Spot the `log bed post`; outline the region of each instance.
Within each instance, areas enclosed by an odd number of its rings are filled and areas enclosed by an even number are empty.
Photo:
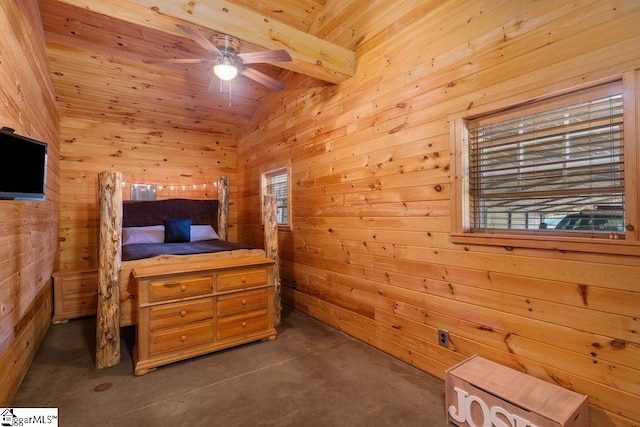
[[[226,241],[228,237],[227,229],[228,229],[229,196],[229,177],[219,177],[218,196],[218,228],[217,233],[220,239]]]
[[[122,174],[118,172],[106,171],[98,174],[100,220],[99,243],[99,261],[98,300],[96,326],[96,365],[98,369],[110,367],[119,364],[121,359],[120,342],[120,301],[119,268],[121,260],[122,192]]]
[[[281,320],[281,307],[280,284],[279,268],[278,245],[278,237],[277,232],[278,228],[277,219],[277,207],[275,195],[269,194],[264,196],[264,207],[263,205],[264,219],[265,253],[267,258],[272,259],[276,262],[273,267],[274,271],[274,323],[277,327]]]

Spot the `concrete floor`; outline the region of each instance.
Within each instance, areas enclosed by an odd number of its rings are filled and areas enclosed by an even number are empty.
[[[60,426],[244,426],[447,426],[444,408],[444,382],[404,363],[300,312],[284,307],[277,340],[253,343],[161,367],[143,376],[133,377],[132,349],[134,337],[134,327],[122,328],[122,362],[113,368],[95,369],[95,318],[76,319],[50,328],[12,403],[12,407],[58,407]]]

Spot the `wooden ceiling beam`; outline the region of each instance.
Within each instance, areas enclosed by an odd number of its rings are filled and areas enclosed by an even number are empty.
[[[269,49],[286,49],[294,59],[291,63],[277,63],[279,67],[332,83],[340,83],[353,76],[355,69],[355,52],[331,43],[257,13],[224,0],[109,0],[57,0],[60,2],[145,27],[184,37],[184,33],[176,27],[177,23],[190,23],[215,32],[228,34],[250,43]]]

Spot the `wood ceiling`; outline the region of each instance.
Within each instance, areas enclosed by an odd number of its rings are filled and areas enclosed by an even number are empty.
[[[208,58],[207,52],[175,26],[181,24],[194,28],[207,38],[217,34],[230,34],[242,40],[240,51],[245,52],[273,49],[286,49],[294,59],[291,63],[257,64],[252,67],[293,87],[298,80],[311,78],[317,85],[337,84],[347,79],[354,74],[355,55],[348,41],[341,46],[317,37],[313,33],[328,35],[328,21],[339,33],[336,19],[327,19],[328,0],[287,0],[275,2],[263,2],[252,0],[108,0],[39,0],[55,94],[61,119],[68,117],[152,128],[171,128],[206,132],[237,137],[270,90],[241,75],[232,81],[230,93],[225,84],[222,92],[208,93],[207,89],[213,74],[210,65],[201,63],[189,64],[147,64],[142,60],[152,58]],[[344,7],[358,2],[339,0]]]

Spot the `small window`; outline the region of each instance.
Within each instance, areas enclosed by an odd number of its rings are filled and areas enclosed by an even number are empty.
[[[626,147],[625,134],[624,87],[622,80],[542,101],[505,109],[495,113],[469,118],[456,119],[452,131],[452,204],[453,210],[452,237],[454,242],[471,242],[491,244],[505,244],[503,238],[527,239],[531,241],[588,239],[637,240],[633,225],[637,213],[626,208],[631,200],[637,200],[625,163],[626,158],[635,159],[635,148]],[[546,247],[542,244],[526,244],[522,246]],[[472,237],[466,240],[459,236]]]
[[[262,194],[272,194],[276,196],[276,215],[278,226],[283,227],[290,227],[289,201],[290,199],[290,175],[288,167],[278,169],[268,172],[262,174]]]
[[[156,184],[131,184],[130,193],[130,200],[156,200]]]

